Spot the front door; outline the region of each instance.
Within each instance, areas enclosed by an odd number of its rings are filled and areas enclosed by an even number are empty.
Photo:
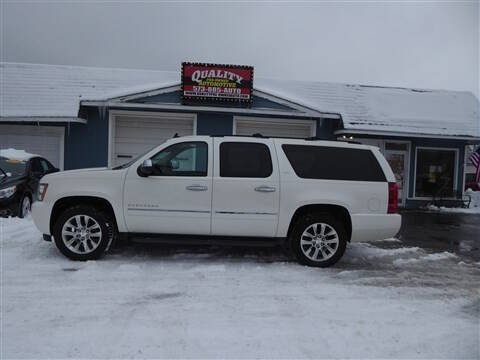
[[[385,152],[385,157],[389,164],[395,176],[398,188],[398,206],[404,206],[405,202],[407,183],[406,170],[407,172],[407,158],[408,152],[403,150],[390,150],[386,149]]]
[[[154,174],[147,177],[138,176],[136,167],[131,167],[127,175],[124,192],[124,211],[126,222],[129,232],[176,234],[197,234],[206,235],[210,234],[211,218],[212,184],[212,138],[207,137],[194,141],[178,141],[167,146],[151,157],[154,170]]]
[[[216,137],[214,141],[214,151],[215,155],[214,168],[212,214],[212,235],[236,236],[275,237],[278,219],[280,189],[279,184],[278,165],[274,145],[271,139],[264,139],[232,137]]]

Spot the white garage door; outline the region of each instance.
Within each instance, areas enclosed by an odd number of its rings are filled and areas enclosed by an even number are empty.
[[[112,116],[114,126],[113,134],[114,142],[111,162],[114,166],[122,164],[129,161],[136,156],[173,137],[177,132],[179,136],[194,135],[195,114],[178,114],[174,113],[150,114],[138,114],[114,113]]]
[[[246,117],[235,117],[235,135],[251,135],[257,133],[267,136],[290,137],[307,138],[315,135],[315,122],[308,120],[280,119],[248,118]]]
[[[7,125],[0,125],[0,149],[11,148],[28,151],[30,153],[36,154],[46,158],[55,166],[63,170],[63,145],[64,127],[41,126]]]

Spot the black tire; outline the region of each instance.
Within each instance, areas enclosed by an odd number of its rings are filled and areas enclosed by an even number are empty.
[[[32,198],[28,195],[30,194],[24,194],[24,195],[21,199],[18,209],[18,217],[21,218],[25,218],[31,210],[32,200]],[[24,200],[25,202],[27,198],[29,202],[29,208],[27,212],[24,211]]]
[[[298,219],[290,235],[290,246],[298,262],[305,265],[316,267],[328,267],[334,265],[343,255],[345,251],[347,242],[347,233],[344,225],[341,221],[329,214],[323,213],[314,213],[302,216]],[[320,244],[319,246],[322,250],[316,252],[321,256],[325,253],[325,260],[319,259],[314,261],[305,254],[305,251],[312,256],[315,254],[315,248],[309,247],[311,246],[315,247],[317,245],[303,245],[303,248],[308,250],[302,250],[301,239],[303,233],[313,225],[318,223],[326,224],[335,231],[338,239],[338,243],[336,246],[328,245],[335,251],[331,252],[326,247],[322,249]],[[326,235],[331,239],[336,237],[333,235]],[[308,236],[303,238],[309,240]],[[328,230],[330,228],[324,227]]]
[[[62,254],[71,259],[79,261],[94,260],[102,257],[113,238],[115,233],[115,226],[110,216],[94,207],[87,205],[78,205],[67,209],[59,216],[54,225],[53,230],[53,235],[55,244]],[[89,217],[96,221],[100,228],[101,232],[101,237],[96,248],[91,252],[79,254],[69,249],[63,240],[62,235],[62,228],[68,220],[77,215],[84,215]]]

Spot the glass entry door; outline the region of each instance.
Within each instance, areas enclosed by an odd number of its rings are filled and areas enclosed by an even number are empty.
[[[407,185],[407,177],[408,167],[407,169],[408,151],[406,150],[398,150],[388,149],[390,143],[386,143],[385,157],[391,167],[396,179],[397,184],[398,188],[398,205],[404,206],[405,202]],[[402,145],[406,145],[406,144],[400,144]],[[396,145],[401,145],[399,144],[395,144]]]

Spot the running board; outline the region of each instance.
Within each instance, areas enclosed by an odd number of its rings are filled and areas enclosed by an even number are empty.
[[[229,236],[190,235],[168,234],[135,233],[120,233],[120,238],[127,239],[132,242],[139,243],[177,244],[178,245],[208,245],[231,246],[248,246],[269,247],[273,247],[281,245],[285,243],[285,238],[253,237]]]

